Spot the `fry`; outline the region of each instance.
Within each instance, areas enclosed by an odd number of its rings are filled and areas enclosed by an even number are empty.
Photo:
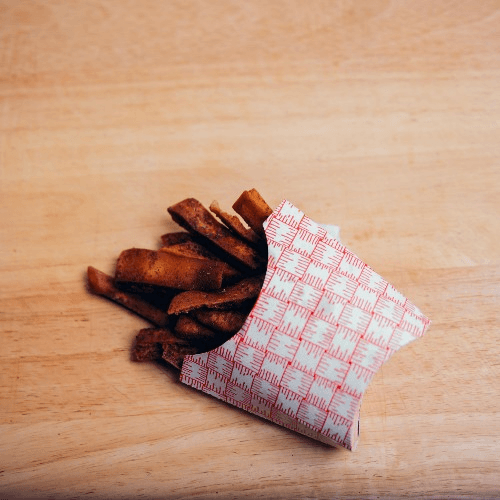
[[[228,334],[235,334],[241,329],[248,315],[249,310],[244,311],[232,310],[204,309],[205,308],[192,311],[194,318],[203,325],[213,330]]]
[[[197,258],[219,260],[221,260],[217,257],[204,246],[194,241],[186,241],[159,248],[158,251],[169,252],[178,255]]]
[[[213,246],[223,252],[226,256],[249,269],[254,271],[263,267],[264,261],[254,249],[239,238],[233,235],[229,229],[216,220],[212,214],[198,201],[193,198],[189,198],[167,208],[174,221],[192,233],[201,236]]]
[[[246,228],[237,216],[228,213],[220,209],[220,207],[217,201],[213,201],[210,205],[209,208],[221,221],[225,225],[243,239],[252,245],[256,246],[261,244],[262,240],[252,229]]]
[[[219,332],[216,332],[203,325],[190,316],[185,314],[180,316],[175,326],[175,332],[179,337],[198,349],[200,352],[204,352],[216,347],[225,342],[226,337]]]
[[[174,328],[176,335],[183,339],[196,340],[202,340],[206,338],[212,338],[216,335],[214,331],[201,324],[196,321],[191,317],[185,314],[180,314]]]
[[[263,223],[272,213],[272,209],[255,189],[251,189],[251,190],[243,192],[233,205],[232,207],[255,232],[261,236],[265,236],[263,227]]]
[[[168,323],[168,315],[165,311],[158,308],[137,296],[123,291],[116,288],[112,277],[89,265],[87,272],[89,288],[95,293],[99,295],[104,296],[125,307],[155,324],[162,327]]]
[[[115,277],[115,282],[138,283],[185,290],[214,290],[221,287],[224,270],[222,263],[170,254],[171,253],[144,249],[132,248],[122,252],[117,261]]]
[[[193,241],[193,237],[190,233],[183,231],[178,232],[173,232],[162,235],[161,238],[162,246],[167,247],[181,243],[184,243],[189,241]]]
[[[202,324],[188,314],[181,314],[175,326],[175,334],[180,338],[186,341],[191,345],[199,349],[199,352],[204,352],[215,348],[221,345],[232,336],[236,332],[232,331],[215,331]]]
[[[263,277],[258,276],[246,278],[235,284],[224,289],[211,292],[206,292],[195,290],[180,293],[173,298],[169,306],[168,313],[172,315],[177,314],[184,313],[204,307],[217,308],[227,308],[241,305],[247,301],[252,299],[256,299],[262,287],[263,281]]]
[[[165,345],[182,342],[167,328],[146,328],[140,330],[137,335],[132,350],[132,358],[136,361],[157,361],[161,359]]]
[[[176,368],[181,369],[183,360],[186,355],[200,352],[199,348],[194,347],[185,341],[176,337],[168,328],[148,328],[140,330],[136,337],[132,352],[132,358],[136,361],[157,361],[164,360]]]
[[[242,277],[242,273],[225,262],[221,261],[218,257],[201,245],[193,241],[187,241],[182,243],[172,245],[167,247],[163,247],[158,250],[160,252],[166,252],[177,255],[202,259],[209,259],[220,262],[224,269],[223,272],[223,282],[233,282]]]

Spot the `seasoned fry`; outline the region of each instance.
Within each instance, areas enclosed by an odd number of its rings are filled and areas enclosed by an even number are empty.
[[[187,241],[184,242],[173,244],[169,246],[159,248],[158,251],[169,252],[178,255],[197,258],[206,259],[221,260],[211,252],[204,246],[194,241]]]
[[[195,290],[180,293],[173,298],[168,309],[168,314],[178,314],[187,312],[204,307],[215,308],[228,308],[240,305],[251,299],[256,299],[262,287],[264,277],[258,276],[246,278],[234,285],[226,287],[225,289],[218,290],[211,292],[206,292]]]
[[[223,272],[223,282],[233,282],[242,277],[242,273],[225,262],[221,261],[218,257],[201,245],[193,241],[187,241],[187,242],[176,244],[166,247],[160,248],[158,252],[166,252],[177,255],[202,259],[209,259],[220,262],[224,269]]]
[[[181,369],[184,357],[189,354],[195,354],[201,350],[191,345],[187,342],[176,337],[169,329],[163,328],[149,328],[140,330],[136,337],[132,352],[132,358],[136,361],[157,361],[164,360],[176,368]]]
[[[217,201],[213,201],[210,205],[209,208],[221,221],[225,225],[243,239],[251,244],[255,246],[262,244],[262,240],[251,228],[246,228],[237,216],[229,214],[221,209]]]
[[[188,314],[181,314],[175,326],[175,334],[193,346],[198,348],[201,353],[217,347],[222,344],[232,336],[236,332],[232,331],[215,331],[202,324]]]
[[[172,245],[176,245],[180,243],[184,243],[189,241],[193,241],[193,237],[190,233],[183,231],[178,232],[173,232],[162,235],[161,237],[162,247],[168,247]]]
[[[115,277],[116,282],[140,283],[184,290],[214,290],[221,287],[224,270],[222,263],[170,254],[170,253],[144,249],[132,248],[121,253],[117,261]]]
[[[192,340],[202,340],[207,338],[211,338],[216,335],[214,331],[201,324],[195,320],[191,317],[185,314],[180,314],[174,328],[176,334],[180,338]]]
[[[249,313],[249,307],[246,311],[231,310],[207,309],[203,308],[192,311],[194,318],[203,325],[213,330],[228,334],[235,334],[241,329]]]
[[[198,349],[198,352],[204,352],[216,347],[225,342],[226,338],[221,332],[216,332],[208,328],[197,321],[189,315],[180,315],[175,326],[175,332],[179,337]]]
[[[186,344],[177,338],[168,328],[146,328],[140,330],[137,335],[132,350],[132,356],[135,361],[159,361],[162,357],[164,346],[169,344],[180,343]]]
[[[254,271],[263,267],[264,263],[264,259],[250,246],[239,238],[233,235],[229,229],[216,220],[212,214],[198,201],[193,198],[189,198],[167,208],[174,221],[189,231],[197,235],[201,236],[213,246],[217,248],[230,258],[249,269]]]
[[[125,292],[116,288],[113,278],[89,265],[87,272],[89,288],[95,293],[106,297],[138,314],[146,319],[159,326],[165,326],[168,322],[168,314],[164,311],[154,306],[150,303],[133,294]]]
[[[272,209],[255,189],[251,189],[251,190],[243,192],[233,205],[232,207],[257,234],[264,236],[263,222],[272,214]]]

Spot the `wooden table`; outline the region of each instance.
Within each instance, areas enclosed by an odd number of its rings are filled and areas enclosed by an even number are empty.
[[[500,5],[498,1],[243,2],[29,1],[0,1],[0,327],[0,498],[403,498],[500,498],[500,230]],[[375,376],[363,400],[360,444],[356,452],[329,448],[178,384],[176,371],[129,361],[130,342],[146,322],[85,290],[84,274],[88,264],[111,273],[119,251],[132,247],[157,248],[160,234],[174,229],[165,208],[188,196],[229,209],[241,191],[256,187],[272,206],[287,198],[317,222],[340,225],[343,242],[415,303],[433,322],[427,335],[398,352]]]

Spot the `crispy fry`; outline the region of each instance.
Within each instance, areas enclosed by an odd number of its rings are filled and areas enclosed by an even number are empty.
[[[180,336],[178,338],[200,340],[198,339],[210,338],[216,335],[214,331],[201,324],[196,321],[191,317],[185,314],[180,314],[174,328],[176,335]]]
[[[180,293],[173,298],[168,309],[168,314],[178,314],[187,312],[204,307],[215,308],[227,308],[241,305],[249,300],[256,299],[262,287],[264,277],[258,276],[244,279],[234,285],[212,292],[205,292],[196,290]]]
[[[167,328],[146,328],[140,330],[137,335],[132,350],[132,358],[136,361],[156,361],[161,359],[165,345],[176,343],[181,343],[185,344],[185,342],[181,341]]]
[[[201,324],[211,329],[228,334],[235,334],[240,330],[247,317],[249,312],[248,307],[246,311],[233,310],[203,309],[192,310],[193,317]]]
[[[221,260],[211,252],[204,246],[194,241],[186,241],[159,248],[158,251],[169,252],[178,255],[197,258],[206,259]]]
[[[193,346],[199,349],[199,352],[204,352],[215,348],[221,345],[232,336],[236,332],[231,332],[215,331],[202,324],[188,314],[181,314],[175,326],[175,334]]]
[[[232,207],[257,234],[264,236],[263,222],[272,214],[272,209],[255,189],[251,189],[251,190],[243,192],[233,205]]]
[[[217,201],[214,200],[210,205],[209,208],[221,221],[225,225],[243,239],[254,246],[261,246],[262,239],[251,229],[245,227],[238,217],[222,210],[221,209]]]
[[[178,232],[173,232],[162,235],[161,238],[162,246],[165,247],[178,244],[180,243],[184,243],[189,241],[193,241],[193,237],[190,233],[183,231]]]
[[[128,282],[159,286],[184,290],[214,290],[221,287],[224,270],[222,263],[170,254],[171,253],[142,249],[132,248],[121,253],[117,261],[115,277],[116,282]]]
[[[253,248],[239,238],[233,235],[229,229],[216,220],[212,214],[198,201],[193,198],[189,198],[167,208],[174,221],[189,231],[197,235],[201,236],[213,246],[223,252],[226,256],[249,269],[254,271],[262,268],[265,262]]]
[[[210,350],[222,344],[227,339],[219,332],[215,332],[200,323],[190,316],[188,315],[180,315],[175,326],[175,334],[202,352]]]
[[[200,353],[200,348],[192,346],[187,342],[175,336],[169,329],[163,328],[149,328],[140,330],[136,337],[132,352],[132,358],[136,361],[157,361],[164,360],[176,368],[181,369],[183,360],[186,355]]]
[[[171,253],[177,255],[202,259],[209,259],[220,262],[223,267],[223,283],[230,283],[242,278],[242,273],[227,263],[222,261],[215,255],[200,244],[193,241],[187,241],[187,242],[176,244],[166,247],[161,248],[157,251]]]
[[[106,297],[136,313],[155,324],[162,327],[168,323],[168,315],[165,311],[154,306],[150,303],[142,299],[136,295],[125,292],[116,288],[113,278],[91,266],[87,269],[89,288],[95,293]]]

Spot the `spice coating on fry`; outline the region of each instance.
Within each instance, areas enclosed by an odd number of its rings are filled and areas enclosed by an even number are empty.
[[[158,250],[160,252],[165,252],[177,255],[207,260],[207,259],[219,262],[223,269],[223,283],[233,282],[243,277],[242,273],[227,263],[222,261],[215,255],[200,244],[193,241],[186,241],[186,242],[170,245],[172,246],[163,247]]]
[[[263,265],[263,261],[256,250],[236,236],[225,226],[218,222],[210,212],[197,200],[193,198],[188,198],[168,208],[168,210],[174,221],[189,231],[193,232],[197,235],[202,237],[215,247],[224,253],[227,257],[252,270],[260,269]]]
[[[226,310],[203,308],[194,310],[192,314],[198,322],[214,330],[230,334],[235,334],[241,329],[251,309],[251,305],[241,310]]]
[[[190,233],[183,231],[177,232],[167,233],[161,236],[162,247],[167,247],[178,244],[193,241],[193,237]]]
[[[213,201],[210,205],[209,208],[221,221],[225,225],[232,230],[239,236],[253,246],[261,244],[261,239],[251,228],[246,228],[237,216],[229,214],[221,209],[217,201]]]
[[[125,292],[116,288],[112,277],[93,267],[89,266],[87,271],[89,288],[95,293],[106,297],[147,319],[158,326],[162,326],[168,324],[168,314],[163,310],[154,306],[150,303],[133,294]]]
[[[224,266],[220,263],[183,256],[176,255],[166,252],[162,252],[145,249],[132,248],[124,251],[119,256],[116,267],[115,280],[119,282],[137,282],[185,290],[213,290],[221,288]]]
[[[135,361],[157,361],[161,359],[165,348],[167,345],[181,342],[168,328],[146,328],[140,330],[136,336],[132,351],[132,356]]]
[[[220,308],[224,308],[237,306],[251,299],[256,299],[262,287],[263,281],[263,277],[246,278],[234,285],[223,289],[211,292],[195,291],[189,291],[178,294],[171,301],[168,311],[170,315],[183,313],[203,307]]]
[[[264,221],[272,214],[272,209],[255,189],[251,189],[251,190],[243,192],[233,205],[232,207],[255,232],[261,236],[265,236],[263,225]]]

